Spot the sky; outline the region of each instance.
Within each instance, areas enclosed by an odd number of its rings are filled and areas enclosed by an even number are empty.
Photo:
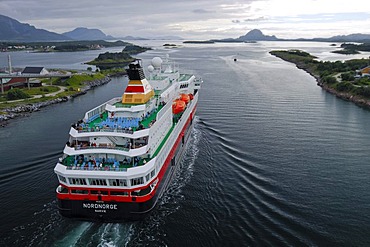
[[[236,38],[245,34],[252,29],[259,29],[266,35],[274,35],[280,38],[300,38],[331,37],[337,35],[345,35],[355,33],[363,33],[370,34],[370,5],[364,0],[248,0],[241,1],[225,0],[88,0],[0,0],[0,14],[13,18],[23,23],[28,23],[36,27],[59,33],[70,31],[77,27],[98,28],[106,34],[116,37],[132,36],[141,37],[179,36],[185,39],[200,40],[228,38]]]

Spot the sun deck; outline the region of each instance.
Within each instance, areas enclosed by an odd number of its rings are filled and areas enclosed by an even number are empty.
[[[80,132],[97,132],[101,131],[106,132],[114,131],[115,132],[132,133],[137,130],[149,128],[155,122],[158,112],[165,106],[161,104],[158,108],[153,111],[147,116],[146,115],[142,121],[138,118],[122,117],[109,117],[107,111],[105,111],[93,120],[87,123],[83,123],[77,124],[76,129]]]

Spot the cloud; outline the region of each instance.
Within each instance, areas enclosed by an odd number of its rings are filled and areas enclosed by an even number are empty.
[[[332,1],[322,0],[238,0],[234,2],[229,0],[199,0],[195,1],[181,0],[151,0],[129,1],[105,0],[106,1],[88,0],[0,0],[0,10],[3,14],[37,27],[60,33],[68,31],[80,26],[91,28],[98,28],[107,34],[119,37],[128,35],[146,37],[165,35],[175,35],[193,39],[199,39],[237,37],[244,34],[250,29],[257,28],[267,32],[271,30],[286,30],[286,33],[299,33],[309,30],[306,35],[313,35],[311,25],[322,22],[318,32],[327,33],[323,30],[349,31],[361,28],[365,33],[369,18],[370,5],[363,4],[363,0],[337,0],[334,5]],[[275,34],[270,32],[269,35]]]
[[[203,9],[195,9],[191,12],[196,13],[202,14],[207,13],[211,13],[213,12]]]
[[[263,16],[259,17],[253,18],[244,19],[245,22],[253,22],[264,21],[268,19],[269,18],[267,18]]]

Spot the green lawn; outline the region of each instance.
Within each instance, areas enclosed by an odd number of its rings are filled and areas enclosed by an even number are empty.
[[[38,95],[47,94],[51,93],[56,92],[59,90],[59,87],[55,86],[43,86],[41,87],[33,87],[29,89],[27,88],[23,88],[22,91],[23,91],[30,95]]]

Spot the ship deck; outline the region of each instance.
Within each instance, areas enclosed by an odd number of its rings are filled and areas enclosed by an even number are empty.
[[[126,171],[130,168],[144,165],[148,162],[153,158],[156,157],[171,134],[177,122],[174,122],[170,129],[154,153],[152,157],[143,159],[144,158],[140,158],[136,160],[129,158],[125,161],[119,161],[115,159],[108,159],[103,161],[102,159],[95,159],[93,158],[90,160],[86,158],[80,161],[73,156],[68,156],[62,160],[62,164],[68,168],[66,169],[77,170],[89,170],[112,171]]]
[[[108,116],[108,112],[105,111],[93,120],[85,124],[83,123],[77,126],[77,130],[80,132],[84,132],[111,131],[133,132],[139,129],[140,124],[143,129],[145,129],[150,127],[156,119],[158,113],[163,107],[161,104],[157,109],[140,121],[141,120],[137,118],[115,117],[112,118]]]
[[[73,156],[67,156],[61,163],[66,166],[68,170],[88,170],[111,171],[125,171],[129,168],[143,165],[150,160],[150,158],[146,159],[141,158],[136,160],[129,158],[123,161],[119,161],[114,159],[109,159],[104,160],[100,158],[94,159],[96,158],[87,159],[86,157],[83,159],[77,159]]]

